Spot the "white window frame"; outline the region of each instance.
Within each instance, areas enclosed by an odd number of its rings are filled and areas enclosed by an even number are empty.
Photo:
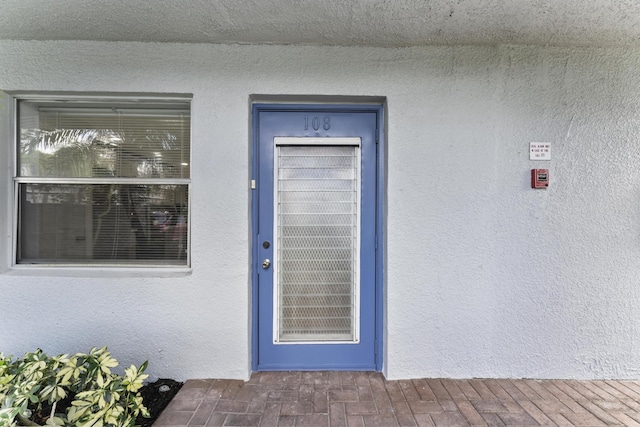
[[[101,94],[35,93],[28,92],[24,93],[10,93],[11,98],[9,155],[11,159],[9,182],[12,194],[12,202],[6,211],[11,216],[11,244],[9,269],[5,274],[24,275],[38,275],[76,277],[128,277],[134,274],[138,277],[173,277],[191,274],[191,239],[192,235],[191,218],[191,197],[192,177],[181,179],[164,178],[153,182],[148,178],[111,178],[108,183],[146,184],[155,183],[163,185],[186,185],[189,196],[187,200],[187,252],[185,265],[140,264],[98,263],[18,263],[19,233],[19,187],[21,183],[46,182],[82,184],[95,184],[95,180],[91,178],[37,178],[20,176],[18,166],[20,127],[18,113],[18,102],[23,101],[47,101],[109,103],[152,103],[156,104],[171,103],[182,103],[191,104],[192,95],[188,94]],[[189,126],[189,139],[192,148],[192,126]],[[189,165],[192,165],[193,154],[190,149]]]

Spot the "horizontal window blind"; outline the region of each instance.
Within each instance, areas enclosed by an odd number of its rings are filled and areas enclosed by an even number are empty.
[[[18,193],[18,221],[17,262],[23,264],[122,265],[155,266],[188,265],[189,249],[190,115],[188,102],[156,104],[112,101],[89,104],[85,103],[23,100],[18,103],[18,174],[15,179]]]
[[[359,146],[279,146],[276,152],[276,207],[275,216],[277,223],[276,280],[277,330],[275,334],[278,342],[345,341],[358,341],[357,332],[359,305],[359,191],[360,185]]]
[[[20,185],[20,231],[19,262],[24,263],[69,263],[73,264],[102,263],[127,264],[184,264],[187,258],[188,218],[188,189],[186,185],[66,184],[40,184],[26,183]]]

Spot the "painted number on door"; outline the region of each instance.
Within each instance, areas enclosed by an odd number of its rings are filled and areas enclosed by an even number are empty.
[[[322,125],[323,130],[329,130],[331,126],[330,121],[331,123],[331,116],[326,115],[321,118],[318,116],[311,117],[307,116],[304,117],[304,130],[308,130],[310,125],[314,131],[318,131]]]

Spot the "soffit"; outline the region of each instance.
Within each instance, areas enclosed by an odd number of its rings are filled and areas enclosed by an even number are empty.
[[[108,0],[0,0],[0,39],[35,40],[79,40],[210,43],[358,45],[390,47],[431,45],[480,44],[517,44],[571,46],[640,46],[640,1],[636,0]]]

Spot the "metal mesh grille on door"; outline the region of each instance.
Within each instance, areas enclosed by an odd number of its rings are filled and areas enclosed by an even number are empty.
[[[276,165],[276,225],[276,302],[275,336],[278,342],[295,342],[358,341],[359,293],[359,216],[360,170],[359,147],[351,145],[341,146],[324,146],[281,146],[277,148]]]

